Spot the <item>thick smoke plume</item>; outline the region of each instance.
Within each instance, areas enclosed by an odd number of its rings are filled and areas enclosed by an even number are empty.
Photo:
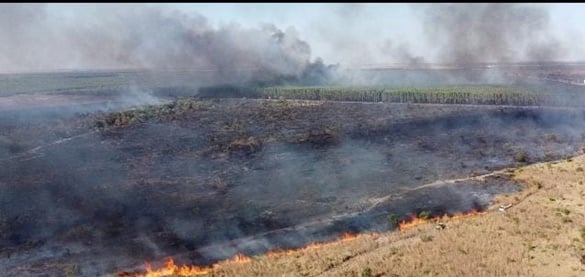
[[[46,5],[2,4],[0,11],[0,68],[4,71],[48,71],[58,69],[90,69],[132,68],[164,70],[173,69],[197,69],[210,72],[218,79],[228,83],[244,81],[267,82],[283,79],[298,81],[302,78],[317,79],[315,67],[325,67],[321,62],[311,63],[311,48],[292,27],[283,31],[270,23],[254,28],[247,28],[234,24],[216,27],[210,25],[204,16],[194,13],[187,13],[148,6],[94,6],[84,7],[85,17],[68,21],[65,17],[52,14]]]
[[[52,12],[51,8],[58,7],[40,4],[2,4],[0,11],[0,72],[50,71],[57,69],[110,69],[133,68],[161,70],[190,70],[212,78],[211,84],[250,83],[255,85],[288,84],[308,85],[336,83],[350,78],[320,60],[312,58],[310,45],[302,39],[294,28],[281,29],[271,24],[250,28],[233,23],[219,26],[212,25],[207,18],[199,14],[143,5],[99,5],[74,7],[84,14],[73,16],[63,12]],[[551,61],[562,57],[562,45],[549,28],[549,11],[543,6],[516,4],[433,4],[417,10],[424,32],[422,38],[428,45],[426,53],[415,53],[406,41],[384,38],[370,46],[368,37],[357,38],[344,32],[328,32],[336,28],[321,27],[335,47],[331,50],[341,57],[356,56],[356,63],[379,63],[388,59],[422,69],[429,61],[461,65],[491,62]],[[362,6],[349,6],[336,11],[339,22],[359,26],[360,20],[368,15]],[[430,56],[431,49],[437,47],[437,59]],[[370,85],[375,80],[364,77]]]
[[[549,24],[549,17],[548,10],[543,7],[532,5],[491,3],[493,4],[434,4],[423,9],[424,27],[429,42],[439,47],[439,55],[441,62],[459,64],[470,64],[488,62],[518,62],[529,61],[538,62],[555,60],[560,57],[562,52],[559,41],[552,35]]]

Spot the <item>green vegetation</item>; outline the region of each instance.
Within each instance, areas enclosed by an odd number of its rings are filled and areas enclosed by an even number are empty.
[[[394,225],[398,223],[398,218],[396,214],[390,214],[388,218],[390,225]]]
[[[367,267],[369,268],[366,268],[362,271],[361,276],[362,277],[372,277],[373,275],[372,276],[372,272],[371,268]]]
[[[280,99],[294,99],[317,100],[375,102],[423,103],[462,104],[520,105],[572,105],[569,96],[558,93],[544,92],[536,92],[527,88],[518,86],[486,86],[456,86],[434,87],[401,87],[397,88],[381,87],[270,87],[259,89],[259,93],[263,98]]]
[[[548,200],[551,202],[557,201],[556,200],[554,197],[550,196],[549,195]]]
[[[514,160],[518,162],[522,162],[523,163],[528,161],[528,157],[525,151],[521,150],[522,151],[517,152],[514,157]]]
[[[0,74],[0,96],[9,96],[23,94],[55,94],[88,95],[104,96],[123,95],[133,88],[144,90],[159,94],[182,95],[193,95],[197,88],[194,84],[192,73],[172,71],[168,72],[158,72],[154,73],[146,71],[130,71],[104,72],[72,72],[50,73],[6,74]],[[138,87],[134,84],[140,84]]]
[[[430,212],[428,211],[423,211],[419,213],[418,217],[422,219],[426,219],[425,220],[430,218]]]

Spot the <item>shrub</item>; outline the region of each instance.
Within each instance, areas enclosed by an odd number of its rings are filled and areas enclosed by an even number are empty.
[[[550,196],[549,195],[548,200],[551,202],[557,201],[556,200],[554,197]]]
[[[428,211],[421,211],[418,216],[419,218],[424,219],[429,219],[430,217],[430,212]]]
[[[398,222],[398,218],[396,214],[390,214],[388,217],[390,224],[391,225],[393,225],[397,223]]]
[[[537,189],[541,189],[543,187],[542,183],[538,182],[535,182],[535,184],[537,188]]]
[[[528,157],[525,151],[521,150],[522,151],[517,152],[514,157],[514,160],[518,162],[526,162],[528,161]]]
[[[362,271],[361,276],[362,277],[370,277],[374,276],[372,274],[372,269],[368,267],[369,268],[366,268]]]

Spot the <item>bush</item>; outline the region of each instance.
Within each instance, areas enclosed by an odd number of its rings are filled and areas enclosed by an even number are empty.
[[[525,151],[521,150],[515,154],[514,159],[517,162],[526,162],[528,161],[528,157]]]
[[[388,217],[390,224],[390,225],[394,225],[394,224],[398,223],[398,218],[396,214],[390,214]]]
[[[373,275],[372,276],[372,272],[371,268],[367,267],[369,268],[366,268],[362,271],[361,276],[362,277],[372,277]]]
[[[428,211],[421,211],[418,216],[419,218],[424,219],[425,219],[425,220],[430,218],[430,212]]]

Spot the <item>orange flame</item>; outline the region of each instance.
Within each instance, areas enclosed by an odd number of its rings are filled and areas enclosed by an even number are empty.
[[[222,264],[229,263],[246,263],[252,260],[248,257],[241,253],[237,253],[233,258],[216,263],[208,267],[190,266],[187,265],[177,266],[172,258],[167,259],[164,267],[156,270],[153,270],[150,264],[146,263],[145,264],[146,273],[136,273],[134,274],[125,272],[117,274],[117,277],[153,277],[176,276],[182,277],[203,275],[211,273],[216,268]],[[356,239],[358,235],[351,233],[343,233],[339,239],[331,242],[326,242],[322,243],[318,242],[313,242],[303,247],[296,249],[288,249],[284,250],[280,249],[270,251],[265,254],[270,257],[284,255],[292,255],[301,251],[321,248],[322,246],[342,242],[350,241]],[[377,236],[377,233],[372,233],[372,235]]]
[[[156,270],[153,270],[151,265],[149,263],[145,263],[146,273],[142,274],[138,273],[134,274],[124,272],[117,275],[119,277],[153,277],[176,276],[184,277],[187,276],[194,276],[206,274],[210,273],[211,268],[207,267],[191,266],[184,265],[180,266],[176,265],[172,258],[168,258],[166,262],[164,267]]]
[[[401,221],[399,225],[399,230],[402,231],[413,228],[417,226],[442,220],[457,219],[471,217],[484,214],[487,212],[480,212],[474,209],[467,213],[457,213],[451,216],[445,214],[441,216],[428,219],[420,218],[413,215],[409,221]]]
[[[339,239],[334,241],[328,242],[313,242],[303,247],[294,249],[282,249],[272,250],[266,253],[267,256],[271,257],[283,255],[292,255],[301,251],[303,251],[320,248],[325,245],[336,244],[334,243],[345,242],[350,241],[356,239],[358,235],[356,234],[346,232],[346,233],[342,234]]]
[[[145,263],[146,273],[142,274],[139,273],[135,274],[131,274],[126,272],[117,274],[118,277],[153,277],[176,276],[182,277],[195,276],[201,275],[208,274],[216,267],[221,263],[244,263],[252,261],[250,258],[241,253],[237,253],[233,259],[220,262],[211,266],[206,267],[183,265],[179,266],[175,264],[174,260],[172,258],[168,258],[166,262],[164,267],[154,270],[149,263]]]
[[[172,258],[167,259],[164,267],[154,271],[149,263],[145,263],[146,274],[125,272],[117,274],[117,277],[153,277],[176,276],[183,277],[203,275],[211,273],[213,269],[222,264],[229,263],[246,263],[252,261],[250,258],[241,253],[237,253],[234,258],[219,262],[207,267],[203,267],[192,265],[185,265],[177,266]],[[425,224],[435,222],[442,220],[448,220],[464,218],[485,214],[487,212],[480,212],[475,209],[467,213],[458,213],[451,215],[445,214],[441,216],[428,219],[420,218],[413,215],[409,221],[401,221],[399,224],[399,230],[404,231],[411,228]],[[279,249],[270,251],[265,254],[270,257],[284,255],[292,255],[301,251],[321,248],[322,246],[341,242],[345,242],[353,240],[357,238],[357,234],[347,233],[343,233],[339,239],[331,242],[313,242],[303,247],[296,249]],[[370,234],[376,239],[380,236],[377,232]]]
[[[355,234],[346,232],[342,235],[340,240],[344,242],[353,240],[357,238],[357,235]]]
[[[250,258],[241,253],[237,253],[232,260],[228,260],[227,262],[244,263],[250,262],[251,260]]]

